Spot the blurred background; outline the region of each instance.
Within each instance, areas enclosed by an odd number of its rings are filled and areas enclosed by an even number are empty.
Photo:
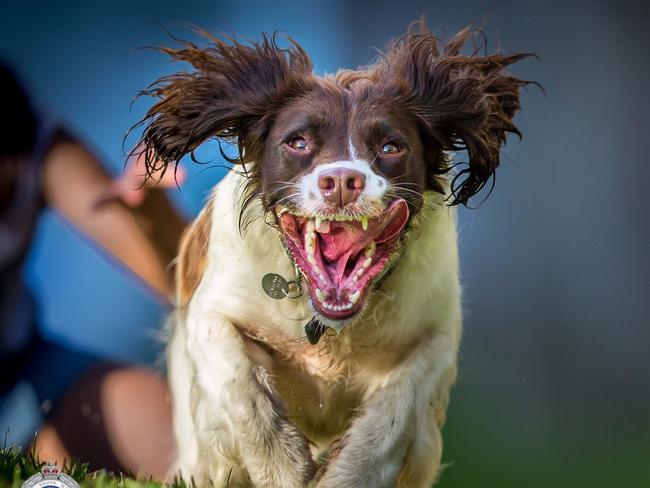
[[[650,6],[649,2],[577,1],[358,1],[270,2],[217,1],[5,2],[0,6],[0,57],[12,63],[41,106],[62,120],[100,155],[111,173],[118,175],[124,164],[122,139],[126,129],[142,115],[151,102],[139,99],[129,108],[133,96],[157,77],[179,69],[160,55],[138,47],[170,43],[163,28],[190,38],[182,23],[189,22],[216,32],[235,33],[240,38],[256,39],[261,31],[286,30],[311,54],[318,74],[367,63],[388,40],[404,32],[410,22],[424,14],[430,26],[447,37],[470,23],[486,23],[489,47],[507,52],[532,51],[542,60],[525,60],[512,68],[516,75],[542,83],[547,95],[534,88],[524,92],[517,122],[525,138],[509,140],[492,196],[477,210],[459,209],[465,316],[459,380],[454,390],[444,433],[446,467],[440,487],[650,487],[650,378],[649,195],[650,83],[648,57]],[[156,331],[165,311],[163,305],[52,213],[43,215],[25,274],[40,302],[40,327],[44,336],[78,346],[106,358],[153,364],[162,350]],[[9,442],[28,441],[40,419],[40,408],[26,386],[0,405],[0,429],[10,427]],[[187,217],[197,214],[209,189],[223,176],[223,168],[186,164],[189,175],[181,189],[169,193]],[[206,148],[206,160],[216,156],[213,148]]]

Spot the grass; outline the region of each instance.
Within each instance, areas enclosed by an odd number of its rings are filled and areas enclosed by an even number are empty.
[[[112,473],[101,470],[90,472],[88,464],[75,460],[65,464],[62,470],[78,482],[81,488],[175,488],[192,488],[179,480],[169,484],[148,480],[137,480],[127,475]],[[33,475],[40,472],[40,468],[45,464],[36,457],[33,451],[27,451],[14,447],[5,447],[0,450],[0,488],[20,488],[23,482]]]

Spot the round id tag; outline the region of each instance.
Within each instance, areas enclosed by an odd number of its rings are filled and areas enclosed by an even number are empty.
[[[268,296],[274,299],[283,299],[287,297],[289,293],[289,284],[282,276],[274,273],[266,273],[262,279],[262,288]]]

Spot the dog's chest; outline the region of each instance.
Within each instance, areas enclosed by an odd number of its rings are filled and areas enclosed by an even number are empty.
[[[273,373],[276,389],[283,399],[289,418],[293,419],[303,432],[312,442],[328,444],[345,429],[351,417],[360,403],[363,388],[355,382],[355,364],[344,355],[336,354],[328,347],[327,340],[315,346],[304,344],[290,355],[273,354],[271,369]]]
[[[396,358],[393,354],[383,354],[360,348],[353,335],[343,333],[338,336],[324,336],[317,345],[311,345],[305,341],[285,340],[267,335],[262,343],[258,337],[254,339],[259,348],[253,356],[255,361],[262,364],[271,372],[276,390],[282,399],[288,415],[299,427],[306,436],[320,448],[325,448],[344,431],[353,415],[357,413],[363,397],[372,388],[372,384]],[[380,356],[383,360],[372,359]]]

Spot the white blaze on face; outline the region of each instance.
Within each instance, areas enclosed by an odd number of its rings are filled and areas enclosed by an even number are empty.
[[[350,158],[349,160],[341,160],[318,165],[310,172],[302,176],[298,181],[301,208],[306,211],[320,207],[325,202],[318,184],[321,175],[325,172],[334,169],[351,169],[357,171],[365,176],[365,186],[361,194],[364,199],[380,203],[389,186],[389,181],[385,178],[374,172],[369,162],[364,159],[359,159],[350,137],[348,143],[348,147]]]
[[[371,201],[380,202],[389,186],[388,180],[374,172],[366,160],[357,159],[355,160],[342,160],[318,165],[310,172],[302,176],[298,181],[301,206],[306,210],[317,207],[325,203],[325,200],[321,193],[318,182],[321,175],[328,170],[337,169],[351,169],[357,171],[365,176],[365,186],[361,194],[362,197]]]
[[[348,139],[348,144],[349,156],[350,160],[354,161],[354,160],[358,159],[355,147],[354,146],[351,135]]]

